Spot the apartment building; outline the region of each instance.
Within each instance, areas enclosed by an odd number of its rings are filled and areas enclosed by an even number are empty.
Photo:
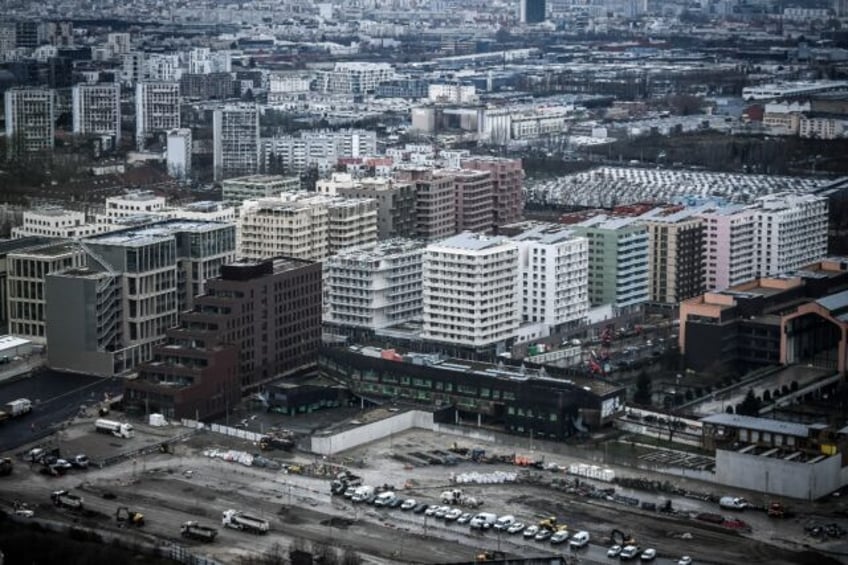
[[[705,290],[705,221],[696,215],[699,210],[683,209],[666,214],[656,215],[644,222],[648,233],[650,297],[651,302],[666,304],[676,304],[691,297],[701,295]]]
[[[45,319],[46,296],[44,286],[46,276],[50,273],[80,266],[84,263],[84,253],[77,243],[62,242],[13,252],[7,255],[7,290],[9,325],[9,333],[42,344],[46,342]]]
[[[23,212],[22,225],[13,227],[11,231],[12,238],[16,239],[33,236],[38,236],[67,239],[86,237],[102,232],[102,228],[95,224],[87,223],[86,215],[82,212],[73,211],[55,207],[47,207]]]
[[[377,203],[374,199],[336,197],[336,198],[316,200],[316,204],[325,206],[328,212],[328,254],[333,255],[346,248],[373,243],[377,241]]]
[[[377,204],[377,237],[380,241],[394,238],[409,238],[415,236],[415,188],[411,183],[398,181],[388,178],[363,178],[355,182],[345,183],[338,183],[333,187],[334,193],[347,198],[374,200]]]
[[[120,140],[121,130],[121,113],[120,86],[117,82],[110,84],[76,84],[72,90],[72,116],[74,133],[84,135],[88,134],[107,135],[114,137],[116,141]]]
[[[489,232],[492,228],[494,199],[493,195],[494,189],[492,176],[489,172],[464,169],[457,170],[437,170],[433,173],[435,178],[451,178],[453,182],[454,194],[455,223],[454,232],[459,233],[464,231],[475,232]]]
[[[48,365],[53,368],[107,376],[123,374],[151,358],[154,347],[162,341],[166,329],[176,324],[178,311],[193,308],[194,296],[204,293],[206,280],[218,275],[222,265],[235,259],[235,227],[226,223],[171,220],[153,224],[98,235],[81,241],[86,257],[84,266],[48,274],[45,285],[48,352]]]
[[[524,171],[521,159],[513,159],[481,156],[462,160],[462,168],[487,172],[491,175],[493,199],[492,207],[494,216],[492,221],[495,226],[500,226],[520,221],[523,217],[524,203]]]
[[[9,155],[13,155],[43,151],[53,149],[54,145],[55,122],[56,118],[55,97],[53,90],[39,87],[16,87],[5,91],[5,114],[7,149]]]
[[[430,167],[422,167],[410,166],[396,169],[394,176],[395,180],[411,184],[414,188],[415,198],[415,233],[417,237],[430,241],[434,241],[454,235],[456,227],[455,192],[453,178],[446,175],[436,176]]]
[[[425,251],[423,270],[423,325],[421,337],[426,340],[445,343],[478,351],[485,350],[500,352],[505,348],[507,341],[514,337],[520,321],[520,296],[518,284],[518,245],[505,238],[479,234],[463,233],[428,245]]]
[[[636,306],[648,301],[650,297],[648,265],[649,253],[647,228],[634,217],[612,218],[601,215],[571,226],[576,233],[587,238],[588,242],[589,264],[588,283],[589,287],[589,299],[592,306],[610,304],[619,309]]]
[[[324,261],[326,308],[323,322],[339,326],[376,330],[415,320],[420,320],[422,316],[422,266],[424,243],[402,239],[391,239],[375,244],[345,249]]]
[[[341,158],[357,158],[375,155],[377,151],[377,141],[376,132],[357,129],[303,131],[296,135],[286,135],[262,139],[262,165],[265,172],[292,174],[304,172],[311,167],[316,167],[321,175],[326,175],[332,172]]]
[[[757,258],[758,260],[755,210],[747,206],[735,205],[706,210],[697,215],[705,221],[705,241],[704,248],[705,270],[705,285],[707,290],[721,290],[755,279],[758,271]]]
[[[328,257],[328,212],[325,206],[318,206],[306,201],[275,198],[263,198],[261,199],[244,201],[238,222],[239,236],[239,256],[246,259],[259,260],[278,256],[282,256],[305,260],[320,261]]]
[[[823,258],[827,255],[828,203],[825,197],[813,195],[777,194],[762,197],[757,200],[757,210],[756,217],[758,248],[758,275],[762,277],[774,275],[796,269]]]
[[[166,208],[166,199],[162,196],[158,196],[152,191],[129,191],[122,195],[107,197],[105,203],[105,214],[98,219],[99,223],[104,223],[109,224],[114,223],[118,220],[138,215],[159,213]]]
[[[556,224],[541,224],[522,231],[511,238],[518,247],[518,266],[520,281],[520,310],[522,323],[542,323],[553,332],[581,323],[586,317],[589,307],[588,280],[589,254],[587,237],[577,236],[574,231]]]
[[[171,418],[204,418],[223,414],[237,404],[243,394],[275,380],[312,376],[317,373],[317,359],[321,336],[321,264],[312,262],[279,257],[261,261],[242,260],[224,265],[219,276],[209,280],[204,294],[197,297],[194,308],[181,314],[179,325],[168,330],[164,344],[156,346],[151,361],[140,366],[138,378],[126,382],[125,399],[129,410],[139,412],[157,411]]]
[[[167,134],[166,162],[168,174],[172,177],[179,180],[185,180],[191,177],[192,167],[192,149],[193,145],[191,128],[181,128],[170,130]]]
[[[184,99],[201,100],[224,100],[234,98],[237,93],[237,84],[230,72],[220,72],[218,73],[201,74],[193,73],[183,73],[180,77],[179,81],[180,89],[180,94]]]
[[[169,131],[180,128],[180,104],[179,83],[172,81],[143,81],[136,84],[135,102],[136,106],[136,143],[139,150],[144,148],[147,138],[155,134]]]
[[[232,206],[239,206],[246,200],[252,200],[275,196],[285,192],[292,192],[299,191],[301,186],[299,176],[265,175],[259,174],[227,179],[222,182],[222,200]]]
[[[225,179],[240,176],[258,174],[260,167],[259,119],[259,112],[256,104],[231,104],[213,110],[213,155],[214,179],[219,182]]]
[[[320,74],[318,82],[320,90],[325,93],[354,95],[361,94],[374,94],[381,83],[391,80],[395,77],[394,67],[387,63],[355,62],[337,62],[332,70],[324,71]]]

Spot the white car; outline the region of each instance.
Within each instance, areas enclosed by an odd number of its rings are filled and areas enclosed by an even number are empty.
[[[640,556],[641,561],[651,561],[655,559],[656,555],[656,550],[652,548],[648,548],[643,551]]]
[[[678,565],[692,565],[693,561],[691,557],[689,556],[682,556],[678,561]]]
[[[534,538],[537,533],[538,533],[539,529],[540,528],[536,525],[530,525],[524,530],[523,535],[524,538]]]
[[[516,534],[521,532],[525,529],[526,525],[521,522],[516,522],[507,528],[507,533],[512,534]]]
[[[416,506],[417,502],[413,499],[406,499],[400,506],[401,510],[405,510],[404,511],[413,509]]]
[[[607,557],[612,558],[618,557],[622,551],[622,547],[619,545],[613,545],[608,549],[607,553]]]
[[[457,508],[452,508],[445,514],[444,519],[447,521],[451,521],[456,520],[461,517],[463,513],[461,509]]]
[[[550,543],[555,545],[563,543],[569,540],[569,535],[568,531],[564,530],[559,530],[552,535],[550,539]]]
[[[457,519],[457,523],[462,524],[467,524],[472,520],[473,516],[471,513],[464,513]]]
[[[425,516],[432,516],[436,514],[441,508],[441,507],[437,505],[433,505],[428,508],[425,512]]]

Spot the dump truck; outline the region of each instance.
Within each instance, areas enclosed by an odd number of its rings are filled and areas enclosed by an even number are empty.
[[[127,506],[119,506],[116,511],[116,521],[122,526],[134,526],[139,527],[144,525],[145,523],[144,515],[139,512],[130,510]]]
[[[13,470],[13,462],[11,458],[0,458],[0,476],[7,476],[11,474]]]
[[[181,535],[186,538],[204,542],[210,542],[214,541],[218,533],[217,529],[210,527],[200,525],[195,521],[187,521],[182,524],[181,529]]]
[[[56,507],[64,507],[73,510],[82,510],[83,506],[83,499],[79,496],[72,494],[65,490],[61,490],[55,491],[51,494],[51,499]]]
[[[251,533],[262,534],[266,534],[269,529],[269,524],[266,520],[248,515],[236,510],[231,509],[223,512],[222,523],[223,526],[244,531]]]
[[[97,432],[110,434],[116,437],[128,439],[134,437],[134,431],[131,424],[105,419],[99,419],[95,421],[95,428]]]

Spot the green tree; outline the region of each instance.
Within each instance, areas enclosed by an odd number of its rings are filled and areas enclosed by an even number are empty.
[[[637,404],[649,406],[652,402],[652,383],[650,375],[645,371],[641,371],[637,377],[636,384],[636,390],[634,396],[634,400]]]

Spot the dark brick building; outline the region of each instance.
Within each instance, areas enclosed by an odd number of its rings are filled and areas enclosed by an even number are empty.
[[[254,391],[276,379],[317,375],[317,362],[321,336],[321,264],[286,257],[260,261],[243,261],[223,266],[220,277],[207,282],[207,294],[196,297],[194,309],[181,313],[179,326],[168,330],[166,342],[155,349],[153,360],[140,366],[138,378],[127,382],[125,399],[128,406],[140,413],[159,412],[170,418],[202,418],[222,414],[237,403],[243,393]]]
[[[220,73],[196,74],[186,73],[181,76],[180,81],[180,95],[185,98],[206,100],[211,99],[217,99],[221,100],[235,97],[237,94],[236,84],[231,73]]]

